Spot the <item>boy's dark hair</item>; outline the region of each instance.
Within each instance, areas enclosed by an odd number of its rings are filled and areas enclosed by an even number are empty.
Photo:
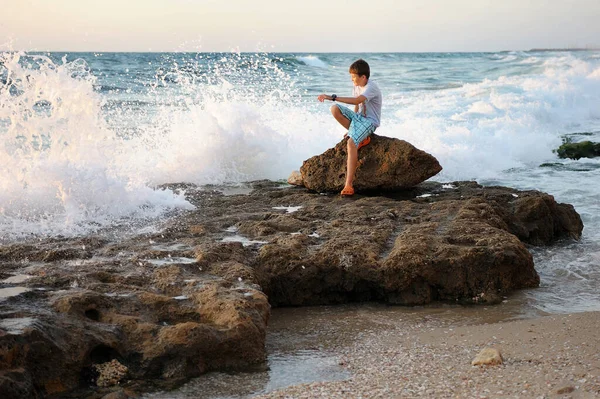
[[[370,69],[369,65],[366,61],[362,59],[359,59],[354,62],[350,65],[349,72],[352,73],[356,74],[359,76],[365,75],[369,80],[370,74]]]

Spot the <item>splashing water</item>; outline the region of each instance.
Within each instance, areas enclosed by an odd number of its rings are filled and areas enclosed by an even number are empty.
[[[313,55],[309,55],[305,56],[298,56],[297,59],[306,65],[315,67],[326,68],[328,67],[328,65],[318,57]]]
[[[66,55],[58,61],[47,55],[3,53],[0,60],[2,81],[0,116],[0,134],[4,139],[0,169],[4,177],[0,186],[0,222],[5,238],[43,234],[76,235],[121,223],[126,219],[154,218],[171,209],[191,209],[182,194],[154,188],[165,183],[186,182],[198,184],[238,182],[264,178],[279,179],[283,173],[298,167],[296,157],[307,158],[321,149],[322,143],[312,141],[310,135],[296,135],[298,125],[314,132],[319,128],[311,114],[298,112],[296,99],[301,95],[294,81],[264,54],[215,56],[196,55],[190,58],[164,57],[134,60],[131,74],[127,59],[115,67],[95,64],[96,58],[68,61]],[[290,152],[298,155],[290,159]]]
[[[156,217],[169,210],[191,208],[180,193],[155,188],[165,183],[188,182],[198,184],[237,182],[259,179],[284,179],[306,159],[334,145],[345,133],[329,114],[329,106],[315,102],[317,93],[351,93],[351,83],[346,69],[358,54],[224,54],[220,53],[142,54],[108,54],[44,55],[3,52],[0,61],[0,173],[0,225],[5,237],[32,234],[81,234],[130,219]],[[378,134],[404,139],[436,156],[445,169],[435,179],[441,181],[474,179],[555,192],[563,185],[555,179],[537,179],[539,164],[558,161],[552,151],[567,133],[600,131],[600,61],[595,53],[571,54],[513,52],[488,54],[367,54],[373,74],[384,94],[383,119]],[[559,200],[571,202],[568,194]]]
[[[0,227],[4,238],[34,234],[53,234],[74,235],[107,226],[124,217],[153,217],[168,209],[192,207],[182,197],[168,190],[150,189],[144,176],[132,174],[120,161],[132,155],[130,146],[109,129],[100,112],[104,100],[93,90],[95,79],[83,59],[69,62],[65,58],[57,65],[49,57],[20,53],[1,53],[0,58],[0,122],[2,141],[0,149]]]

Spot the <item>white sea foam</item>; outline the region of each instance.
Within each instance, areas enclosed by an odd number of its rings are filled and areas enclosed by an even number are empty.
[[[169,117],[159,118],[155,127],[146,129],[144,137],[140,137],[133,146],[147,156],[125,160],[129,168],[144,176],[153,184],[182,181],[200,184],[217,184],[227,182],[241,182],[264,178],[279,179],[290,171],[298,168],[298,160],[306,159],[322,149],[321,142],[314,140],[320,130],[319,121],[322,117],[313,118],[311,114],[299,112],[290,104],[261,104],[250,99],[235,99],[225,102],[209,99],[180,111],[163,111],[172,113]],[[299,135],[299,130],[305,130],[307,134]]]
[[[529,57],[524,59],[519,62],[521,64],[536,64],[540,62],[540,59],[537,57]]]
[[[55,64],[49,58],[21,53],[2,53],[0,77],[6,77],[4,86],[0,86],[0,136],[4,137],[0,151],[0,225],[3,235],[0,239],[33,234],[77,235],[118,223],[124,219],[155,217],[172,208],[193,208],[180,194],[152,188],[160,184],[184,181],[199,184],[237,182],[263,178],[278,179],[289,170],[297,169],[299,161],[321,150],[323,143],[332,144],[337,139],[314,141],[320,130],[320,122],[324,117],[298,111],[289,77],[275,70],[269,76],[273,81],[272,89],[258,90],[229,83],[225,77],[232,74],[224,68],[210,82],[199,85],[185,74],[176,72],[176,91],[167,99],[164,93],[155,93],[158,102],[173,102],[183,95],[185,102],[183,107],[162,106],[153,119],[142,120],[121,110],[112,116],[140,130],[142,134],[124,139],[104,120],[101,110],[106,101],[93,87],[96,80],[89,72],[86,64],[80,60]],[[300,130],[308,134],[297,135]]]
[[[0,58],[0,76],[5,81],[0,88],[0,134],[2,141],[0,148],[0,229],[4,234],[0,239],[27,234],[77,234],[109,225],[125,217],[152,217],[174,207],[191,208],[189,203],[169,190],[158,190],[150,188],[145,176],[133,173],[124,160],[142,155],[131,152],[131,147],[107,127],[100,113],[103,101],[93,89],[94,78],[88,72],[85,63],[77,61],[54,64],[49,58],[18,53],[1,53]]]
[[[309,66],[316,67],[318,67],[325,68],[329,65],[316,56],[312,55],[307,55],[309,56],[297,56],[296,58],[300,61]]]
[[[437,157],[444,169],[435,179],[439,181],[495,178],[508,169],[535,166],[556,158],[553,152],[561,143],[561,135],[571,132],[598,130],[600,126],[600,80],[596,75],[600,64],[596,61],[587,61],[565,56],[545,60],[544,73],[501,77],[493,80],[486,79],[479,83],[467,84],[460,88],[435,92],[422,92],[408,93],[385,106],[381,126],[376,133],[406,140]]]
[[[302,208],[304,206],[275,206],[277,207],[273,207],[273,209],[280,210],[285,210],[287,214],[288,213],[292,213],[296,212]]]

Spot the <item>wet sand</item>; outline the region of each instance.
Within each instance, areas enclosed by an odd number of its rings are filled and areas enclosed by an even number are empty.
[[[435,305],[424,307],[396,307],[369,303],[314,307],[273,309],[267,337],[268,370],[244,373],[210,373],[193,380],[178,390],[146,395],[150,398],[237,398],[406,398],[417,397],[440,398],[469,398],[560,397],[591,398],[600,397],[600,312],[559,315],[547,315],[524,304],[527,292],[521,292],[497,306],[467,306]],[[502,352],[505,363],[499,366],[479,367],[471,366],[471,362],[484,347],[494,347]]]
[[[453,309],[432,311],[415,311],[400,318],[393,310],[384,325],[380,323],[357,333],[347,346],[333,338],[330,350],[338,355],[338,364],[352,375],[348,379],[341,381],[318,382],[291,386],[255,398],[366,398],[444,397],[477,398],[522,397],[560,397],[591,398],[600,397],[600,312],[548,316],[520,320],[494,321],[496,311],[491,307],[489,312],[479,309]],[[500,350],[505,362],[499,366],[472,366],[471,362],[484,347],[493,347]],[[483,324],[463,325],[462,316],[477,320],[476,313],[490,316]]]

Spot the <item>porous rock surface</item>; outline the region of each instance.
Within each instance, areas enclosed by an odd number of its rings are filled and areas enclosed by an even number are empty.
[[[165,219],[158,233],[136,234],[113,231],[83,238],[45,240],[0,246],[0,279],[2,287],[27,287],[29,291],[0,299],[0,398],[43,397],[78,391],[77,398],[110,393],[98,385],[97,366],[115,360],[128,369],[126,380],[119,384],[131,390],[168,388],[207,371],[259,366],[265,363],[264,339],[271,306],[332,304],[350,301],[374,300],[395,304],[415,305],[438,301],[494,303],[514,289],[537,286],[540,282],[526,245],[548,245],[559,239],[579,238],[584,225],[572,206],[558,203],[548,194],[497,187],[482,187],[473,182],[428,183],[388,196],[356,196],[347,200],[336,195],[317,195],[304,188],[287,188],[272,182],[255,182],[251,194],[227,196],[216,190],[178,184],[197,208]],[[31,276],[20,282],[19,275]]]
[[[98,375],[96,382],[97,385],[101,387],[108,387],[117,385],[127,376],[128,369],[115,359],[114,359],[109,362],[104,363],[95,365],[94,368]]]
[[[415,147],[406,141],[373,134],[370,144],[358,150],[358,160],[354,183],[355,190],[399,190],[415,186],[440,172],[442,168],[435,157]],[[304,186],[309,189],[320,192],[339,191],[344,187],[347,161],[347,149],[346,138],[334,147],[321,154],[304,161],[300,170]]]

